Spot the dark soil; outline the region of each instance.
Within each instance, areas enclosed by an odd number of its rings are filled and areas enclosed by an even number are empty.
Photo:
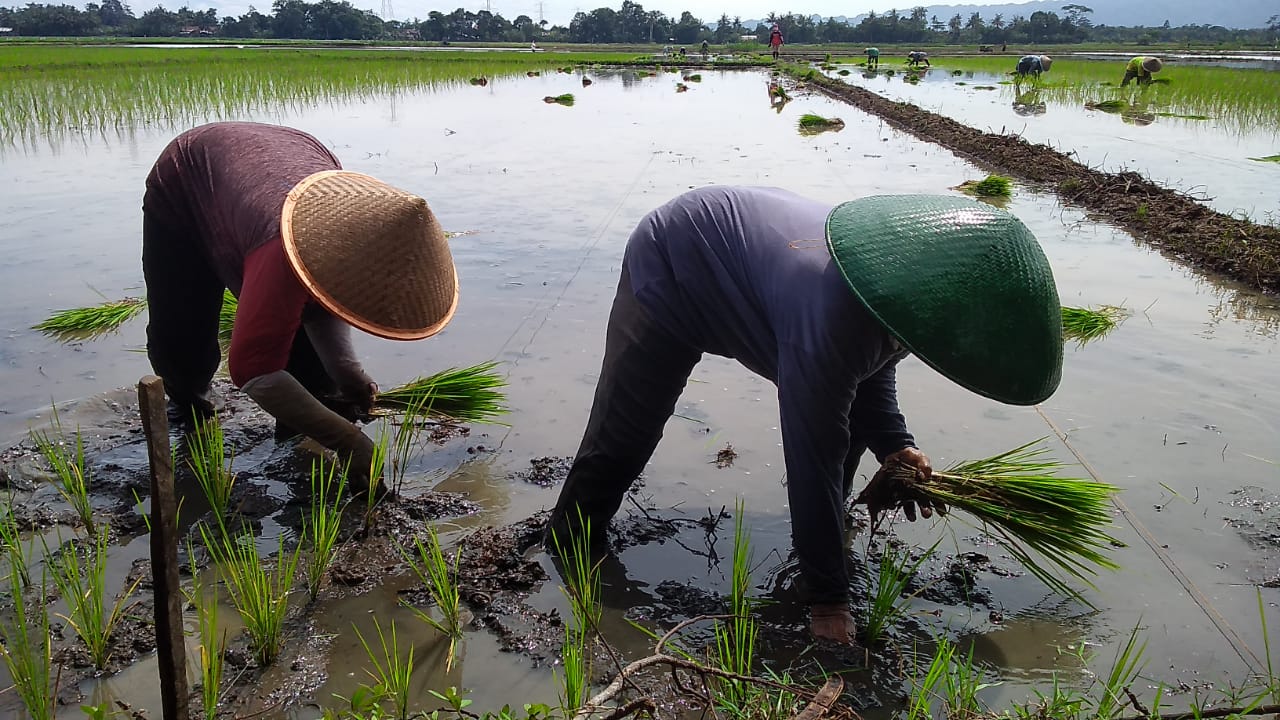
[[[529,470],[520,470],[512,474],[513,479],[545,488],[563,483],[572,463],[572,457],[552,457],[548,456],[531,459]]]
[[[1133,172],[1108,173],[1088,167],[1046,145],[1030,143],[1016,135],[984,132],[908,103],[889,100],[876,93],[794,66],[789,71],[826,94],[882,118],[897,129],[946,148],[986,168],[1054,190],[1066,202],[1125,229],[1135,237],[1194,267],[1222,274],[1265,292],[1280,292],[1280,228],[1253,223],[1214,211],[1189,196],[1161,186]]]
[[[738,455],[731,444],[726,443],[725,447],[718,451],[714,462],[717,467],[722,469],[732,467],[732,466]]]

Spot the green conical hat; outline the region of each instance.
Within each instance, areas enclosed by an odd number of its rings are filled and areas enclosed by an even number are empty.
[[[1008,404],[1031,405],[1047,399],[1060,383],[1063,352],[1061,309],[1050,265],[1030,230],[1010,213],[980,202],[948,196],[907,195],[869,197],[841,204],[827,216],[826,237],[831,255],[857,297],[907,349],[951,380],[972,391]]]

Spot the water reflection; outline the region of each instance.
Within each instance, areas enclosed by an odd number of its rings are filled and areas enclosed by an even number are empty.
[[[1038,90],[1030,90],[1016,96],[1012,103],[1012,108],[1017,115],[1024,116],[1039,116],[1047,113],[1047,104]]]

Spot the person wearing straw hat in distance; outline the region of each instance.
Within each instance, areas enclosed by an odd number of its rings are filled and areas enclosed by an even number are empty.
[[[606,333],[602,367],[585,433],[549,521],[547,545],[589,527],[592,546],[607,549],[607,526],[654,451],[691,372],[704,353],[730,357],[777,386],[793,543],[816,637],[847,643],[855,637],[844,548],[844,513],[861,455],[870,449],[883,469],[907,466],[921,479],[932,474],[928,457],[918,449],[897,404],[897,363],[910,353],[964,387],[1001,402],[1028,405],[1044,400],[1058,387],[1063,353],[1060,307],[1048,260],[1028,229],[1008,212],[967,198],[916,195],[868,197],[834,206],[775,188],[713,186],[686,192],[648,214],[629,237]],[[895,474],[865,499],[874,516],[899,505],[914,519],[917,505],[925,518],[935,509]]]
[[[411,340],[432,336],[450,321],[459,298],[456,274],[444,233],[424,200],[368,176],[342,170],[338,159],[313,136],[288,127],[229,121],[201,126],[179,135],[163,151],[148,175],[143,203],[143,266],[149,309],[146,352],[181,420],[210,416],[215,410],[209,384],[221,361],[217,323],[225,287],[239,299],[228,356],[231,381],[277,420],[277,436],[303,433],[350,461],[351,484],[356,490],[383,489],[380,478],[367,478],[373,443],[353,422],[370,411],[378,388],[358,360],[351,343],[350,327],[388,339]]]
[[[1150,84],[1153,80],[1152,75],[1160,71],[1163,65],[1158,57],[1138,56],[1133,58],[1127,63],[1125,73],[1120,86],[1125,88],[1131,81],[1136,79],[1139,85]]]
[[[869,47],[864,50],[864,54],[866,54],[868,59],[867,60],[866,67],[870,69],[878,68],[880,52],[877,47]]]
[[[1044,55],[1025,55],[1020,58],[1014,70],[1015,80],[1019,80],[1029,77],[1034,79],[1038,79],[1041,73],[1050,71],[1052,63],[1052,58]]]

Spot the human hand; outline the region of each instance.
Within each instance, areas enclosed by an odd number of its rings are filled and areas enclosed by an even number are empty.
[[[811,633],[817,639],[825,640],[851,646],[855,641],[856,631],[856,624],[846,603],[822,604],[811,606]]]
[[[362,382],[342,387],[338,396],[325,398],[321,401],[332,410],[351,422],[362,421],[367,422],[371,419],[373,406],[377,396],[378,388],[377,384],[366,378]]]
[[[856,500],[855,504],[866,503],[874,525],[881,514],[895,507],[901,507],[908,520],[914,522],[919,508],[919,515],[927,519],[932,517],[935,510],[940,515],[946,515],[946,506],[925,496],[916,489],[916,483],[929,480],[932,475],[932,468],[928,457],[915,447],[908,447],[886,456],[883,464]]]

